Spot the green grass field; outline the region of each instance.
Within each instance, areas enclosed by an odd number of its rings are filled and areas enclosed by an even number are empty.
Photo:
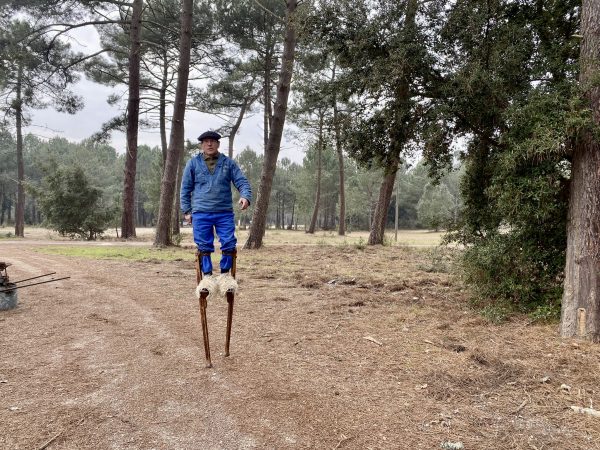
[[[189,258],[194,245],[191,228],[182,228],[181,247],[172,247],[164,249],[156,249],[151,246],[154,235],[154,228],[137,228],[137,239],[125,241],[116,238],[114,234],[109,232],[103,239],[96,241],[79,241],[66,238],[51,230],[43,228],[33,227],[25,229],[25,241],[33,243],[47,241],[52,241],[52,245],[43,245],[36,249],[42,253],[101,259],[120,259],[140,261],[169,261]],[[344,236],[340,236],[334,231],[319,231],[313,234],[308,234],[303,231],[269,229],[266,233],[263,243],[265,247],[274,246],[314,245],[319,246],[348,246],[363,247],[367,245],[369,231],[359,231],[351,232]],[[399,230],[397,241],[393,229],[386,232],[385,245],[403,247],[434,247],[440,244],[444,233],[424,230]],[[238,247],[242,247],[248,236],[248,230],[237,230]],[[0,235],[7,235],[11,228],[0,228]],[[21,240],[13,235],[5,237],[4,241]]]
[[[55,245],[40,247],[36,250],[42,253],[75,257],[83,257],[95,259],[121,259],[139,261],[169,261],[189,259],[191,253],[190,249],[175,247],[164,249],[149,248],[136,246],[94,246],[90,245],[84,246],[60,246]]]

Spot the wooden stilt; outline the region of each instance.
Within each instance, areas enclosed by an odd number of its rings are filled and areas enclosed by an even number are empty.
[[[200,308],[203,336],[205,352],[206,363],[206,367],[208,368],[212,367],[208,330],[206,310],[207,306],[207,297],[209,292],[203,290],[200,295]]]
[[[225,355],[227,358],[230,354],[229,350],[230,346],[231,328],[232,323],[232,319],[234,302],[234,298],[235,294],[232,292],[227,292],[226,295],[228,304],[227,327],[226,332]]]
[[[232,322],[233,311],[235,296],[235,292],[227,292],[226,296],[228,304],[227,325],[226,330],[225,355],[227,358],[230,354],[229,350],[230,348],[230,342]],[[237,250],[233,250],[232,255],[233,262],[232,260],[231,276],[235,279],[236,275],[236,268]]]
[[[207,310],[207,299],[209,292],[203,290],[200,294],[199,302],[200,304],[200,311],[204,345],[206,362],[206,368],[212,368],[208,330],[206,308]],[[195,257],[195,265],[197,284],[198,285],[202,279],[202,257],[201,252],[197,249]]]

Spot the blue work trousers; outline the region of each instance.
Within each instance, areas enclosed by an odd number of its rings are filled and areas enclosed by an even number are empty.
[[[194,212],[192,215],[192,221],[194,240],[199,250],[203,253],[213,253],[215,249],[214,246],[214,231],[218,235],[222,254],[220,264],[221,272],[227,271],[231,269],[233,262],[233,258],[231,254],[236,248],[237,240],[234,233],[235,231],[234,212],[228,212],[208,213],[204,212]],[[203,255],[201,261],[203,274],[212,273],[212,263],[210,255]]]

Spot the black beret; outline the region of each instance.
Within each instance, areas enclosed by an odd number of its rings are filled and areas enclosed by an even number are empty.
[[[198,139],[201,143],[204,139],[213,139],[218,141],[221,139],[221,135],[219,133],[212,131],[206,131],[199,136]]]

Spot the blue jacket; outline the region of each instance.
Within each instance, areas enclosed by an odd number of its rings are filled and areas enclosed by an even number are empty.
[[[249,182],[235,162],[231,159],[220,153],[213,174],[210,173],[201,153],[188,161],[183,174],[180,195],[181,210],[185,214],[196,212],[218,212],[233,211],[231,183],[236,187],[242,197],[251,202],[251,190]]]

